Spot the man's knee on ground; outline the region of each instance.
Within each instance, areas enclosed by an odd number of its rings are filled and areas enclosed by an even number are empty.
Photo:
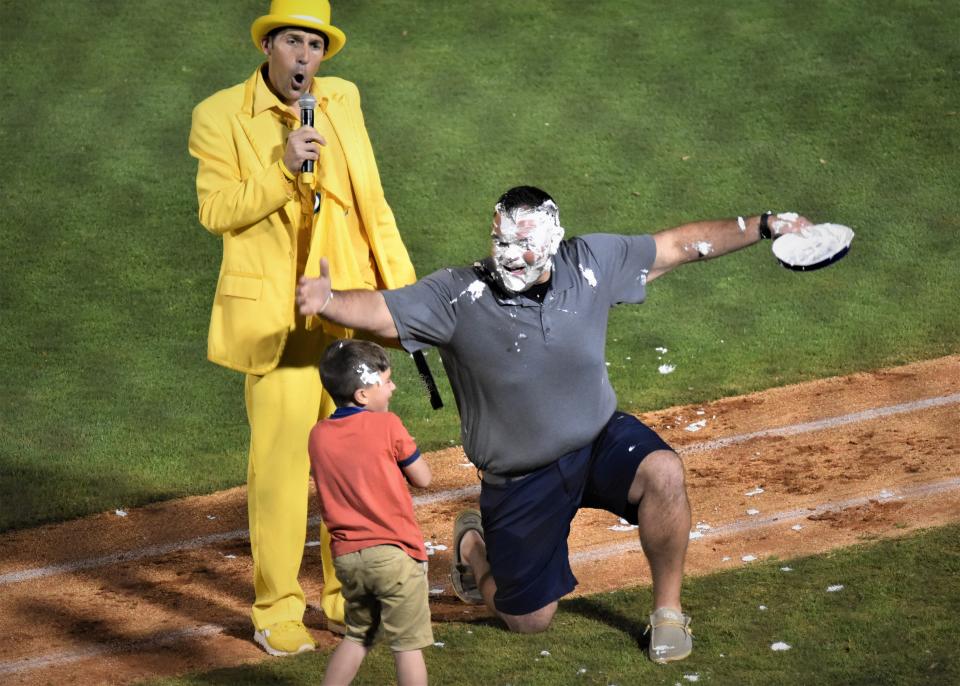
[[[500,613],[501,617],[505,622],[510,630],[517,633],[539,633],[544,631],[549,627],[558,605],[556,601],[534,612],[523,615],[512,615]]]
[[[633,483],[628,494],[628,501],[635,504],[646,494],[655,493],[662,497],[684,497],[686,492],[685,487],[685,475],[683,462],[676,452],[668,450],[658,450],[647,455],[637,468]]]

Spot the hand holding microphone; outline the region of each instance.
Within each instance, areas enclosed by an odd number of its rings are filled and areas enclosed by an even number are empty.
[[[285,165],[292,172],[300,171],[303,175],[303,181],[312,185],[315,162],[319,157],[319,150],[317,145],[326,145],[325,139],[313,128],[316,99],[308,93],[299,99],[301,126],[288,137],[283,159]]]

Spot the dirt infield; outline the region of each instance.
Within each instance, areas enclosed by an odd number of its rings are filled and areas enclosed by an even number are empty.
[[[960,355],[906,366],[775,389],[757,394],[643,415],[684,457],[694,518],[687,569],[693,576],[749,563],[750,559],[808,554],[877,537],[887,537],[960,519]],[[250,641],[251,563],[246,535],[245,492],[240,488],[207,496],[162,503],[120,514],[114,512],[0,536],[0,614],[15,635],[0,645],[0,682],[20,684],[121,684],[145,678],[269,659]],[[585,510],[575,520],[570,542],[572,564],[580,581],[579,594],[650,582],[635,532],[607,513]],[[476,503],[479,480],[458,448],[427,455],[435,474],[431,490],[417,494],[417,514],[426,537],[436,546],[451,546],[452,519],[460,508]],[[447,577],[451,550],[438,548],[430,561],[432,605],[436,622],[485,614],[455,602]],[[301,578],[309,598],[317,600],[321,585],[318,547],[308,543]],[[323,615],[311,605],[305,619],[322,646],[336,643],[323,628]]]

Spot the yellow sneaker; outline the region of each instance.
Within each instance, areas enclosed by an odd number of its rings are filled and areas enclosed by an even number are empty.
[[[314,650],[317,645],[309,632],[301,621],[283,621],[254,632],[254,641],[262,647],[269,654],[273,656],[286,656]]]

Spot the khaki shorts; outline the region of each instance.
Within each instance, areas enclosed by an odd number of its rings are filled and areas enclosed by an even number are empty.
[[[334,558],[333,562],[345,602],[346,638],[368,646],[381,639],[397,652],[421,649],[432,644],[433,638],[428,596],[427,563],[416,561],[400,548],[390,545],[379,545]]]

